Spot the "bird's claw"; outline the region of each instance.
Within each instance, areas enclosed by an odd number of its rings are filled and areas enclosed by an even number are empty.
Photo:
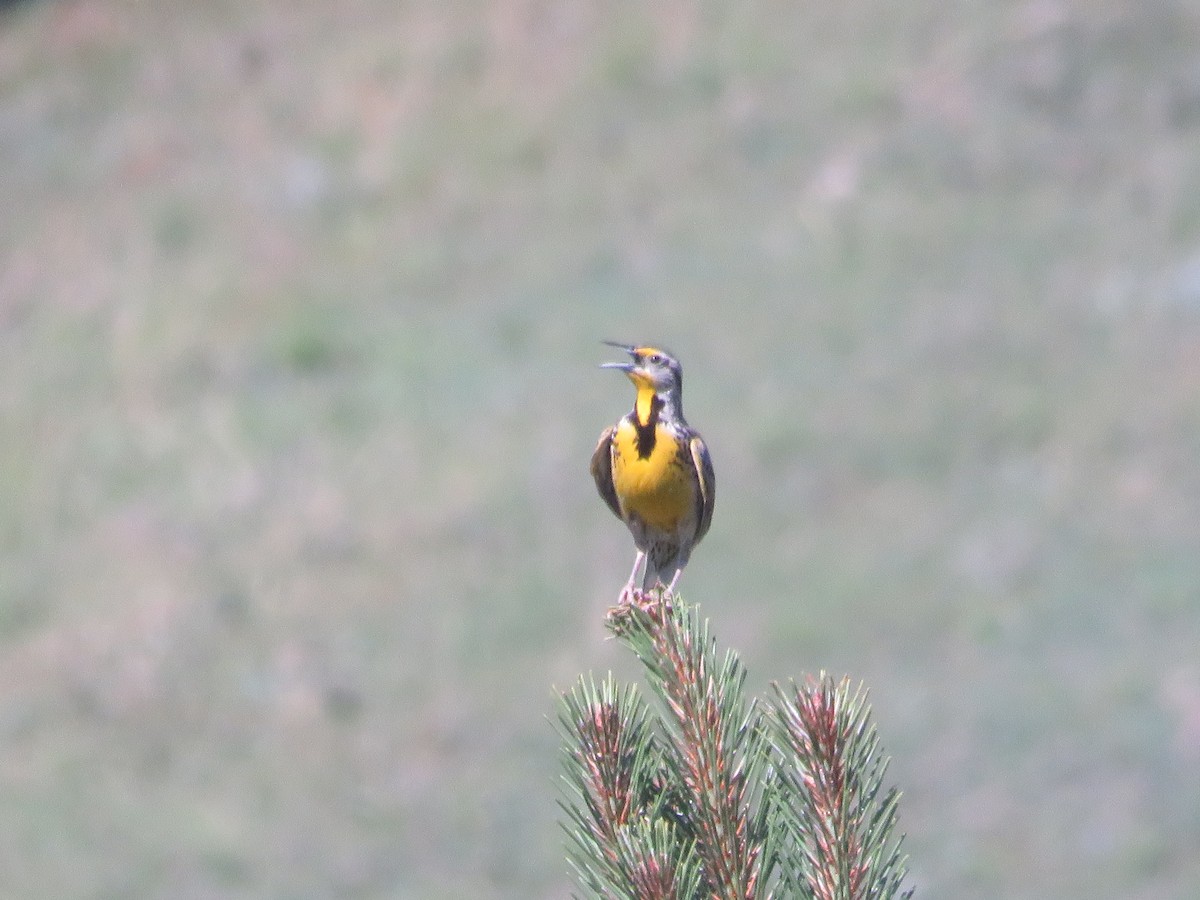
[[[646,590],[628,586],[622,591],[618,599],[618,608],[635,608],[644,613],[659,615],[664,612],[672,609],[673,594],[667,589],[661,585],[654,589]]]
[[[673,611],[672,594],[661,586],[652,590],[644,590],[628,586],[619,595],[617,604],[609,609],[606,617],[609,629],[617,636],[626,635],[637,621],[646,622],[646,618],[657,627],[662,626]]]

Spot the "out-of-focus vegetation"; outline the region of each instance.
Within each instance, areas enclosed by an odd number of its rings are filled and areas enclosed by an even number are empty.
[[[631,403],[626,382],[593,366],[609,357],[599,338],[663,340],[684,359],[689,417],[711,445],[721,486],[714,525],[681,585],[750,667],[752,685],[823,668],[866,680],[893,767],[918,897],[1176,898],[1200,894],[1200,11],[1181,0],[1036,0],[990,3],[411,2],[46,2],[7,5],[0,14],[0,894],[16,898],[563,897],[570,889],[556,817],[554,694],[581,670],[624,666],[599,624],[632,562],[629,538],[595,495],[585,468],[596,434]]]

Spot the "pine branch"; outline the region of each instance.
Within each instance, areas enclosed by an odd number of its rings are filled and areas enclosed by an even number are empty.
[[[663,708],[657,715],[632,686],[622,690],[610,676],[598,685],[584,677],[564,698],[559,722],[564,736],[568,855],[581,887],[592,897],[646,900],[755,900],[777,897],[841,900],[882,900],[896,896],[906,871],[893,837],[899,796],[893,789],[880,797],[887,759],[881,755],[863,689],[851,694],[846,681],[837,686],[825,675],[787,691],[777,685],[773,703],[766,704],[744,697],[745,672],[732,650],[720,655],[706,623],[681,603],[656,592],[610,610],[607,627],[636,653]]]
[[[792,841],[806,863],[803,872],[805,894],[823,900],[862,900],[895,896],[906,871],[899,849],[899,840],[890,838],[897,821],[899,794],[894,788],[879,798],[888,760],[880,754],[878,735],[870,722],[866,691],[861,686],[852,692],[847,678],[835,686],[832,678],[824,673],[817,679],[808,678],[802,687],[792,682],[787,690],[776,683],[772,723],[777,756],[781,759],[781,778],[787,789],[780,794],[789,801],[782,816]]]
[[[685,794],[684,801],[706,877],[706,887],[712,896],[741,900],[758,898],[763,865],[761,823],[753,820],[755,777],[767,761],[767,745],[757,705],[746,703],[743,694],[745,673],[735,653],[728,652],[718,661],[715,640],[709,636],[707,621],[701,622],[686,606],[673,606],[659,594],[644,605],[619,606],[609,615],[609,629],[629,645],[647,668],[651,685],[666,705],[672,754]]]
[[[598,686],[584,677],[565,697],[559,723],[569,743],[570,760],[566,768],[568,792],[573,802],[563,805],[572,822],[570,858],[582,882],[601,896],[619,895],[649,899],[685,896],[674,890],[691,878],[693,866],[681,858],[672,865],[664,861],[662,850],[671,835],[653,827],[655,821],[670,828],[670,815],[664,816],[664,763],[659,743],[650,726],[650,712],[632,685],[622,691],[610,676]]]

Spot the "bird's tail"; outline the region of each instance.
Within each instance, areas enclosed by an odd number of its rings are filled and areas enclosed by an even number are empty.
[[[641,589],[645,592],[657,587],[660,583],[665,585],[667,579],[669,579],[669,574],[659,572],[659,571],[648,558],[646,564],[642,579]]]
[[[658,587],[666,587],[672,583],[676,575],[687,563],[687,553],[679,553],[669,558],[656,561],[652,558],[652,554],[648,554],[642,581],[642,591],[648,591]]]

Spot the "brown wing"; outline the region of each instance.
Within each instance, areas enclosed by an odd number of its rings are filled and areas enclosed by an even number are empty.
[[[693,543],[698,544],[710,527],[715,498],[715,474],[710,455],[704,441],[697,435],[693,435],[689,443],[694,471],[698,481],[697,503],[698,507],[697,527]]]
[[[620,506],[613,483],[612,472],[612,441],[616,426],[611,426],[602,433],[591,459],[590,470],[599,493],[617,518],[621,518]]]

